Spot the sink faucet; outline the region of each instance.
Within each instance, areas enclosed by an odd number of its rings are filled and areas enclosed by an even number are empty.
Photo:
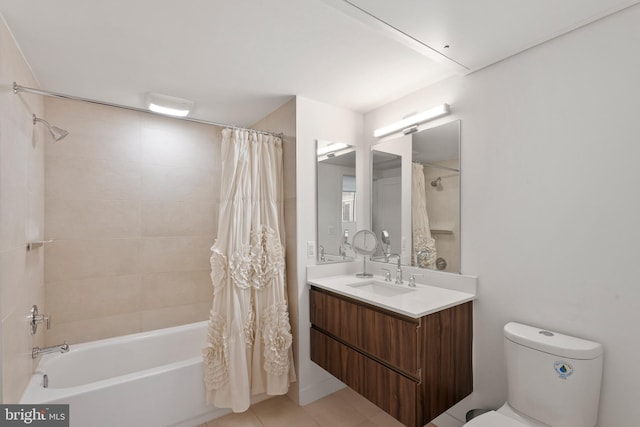
[[[403,275],[401,267],[401,256],[398,254],[389,254],[389,259],[392,257],[397,257],[396,279],[395,282],[397,284],[403,284]]]
[[[319,245],[320,259],[320,261],[326,261],[325,250],[323,245]]]
[[[349,242],[349,234],[348,229],[345,229],[343,233],[342,239],[339,250],[340,251],[340,255],[345,259],[346,259],[346,253],[347,248],[351,250],[351,245]]]

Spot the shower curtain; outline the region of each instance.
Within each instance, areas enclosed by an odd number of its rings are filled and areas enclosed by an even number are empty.
[[[435,242],[431,235],[428,215],[427,211],[426,192],[426,188],[424,172],[424,166],[419,163],[412,163],[412,228],[413,240],[412,255],[413,265],[423,268],[434,268],[437,257]]]
[[[205,383],[208,403],[237,412],[248,410],[251,395],[262,393],[273,395],[286,394],[290,382],[295,381],[292,348],[292,337],[286,297],[282,175],[282,139],[273,136],[239,129],[225,129],[222,133],[222,178],[217,239],[211,249],[211,276],[213,287],[213,301],[209,323],[207,345],[203,351]]]

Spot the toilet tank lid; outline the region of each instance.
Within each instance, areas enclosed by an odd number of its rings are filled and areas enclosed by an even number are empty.
[[[526,325],[514,322],[509,322],[504,327],[504,334],[505,338],[515,343],[558,356],[575,359],[580,359],[585,360],[598,358],[602,355],[603,351],[602,345],[598,343]]]

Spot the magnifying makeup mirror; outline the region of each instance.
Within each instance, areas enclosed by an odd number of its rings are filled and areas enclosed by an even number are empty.
[[[356,274],[356,277],[363,278],[370,278],[374,276],[366,271],[366,255],[371,256],[376,250],[378,246],[378,241],[376,235],[372,231],[366,230],[360,230],[354,235],[351,246],[355,253],[363,256],[363,272]]]

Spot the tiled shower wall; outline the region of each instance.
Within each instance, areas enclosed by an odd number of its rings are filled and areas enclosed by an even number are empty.
[[[70,132],[61,142],[47,144],[45,154],[45,234],[53,242],[46,245],[45,272],[45,299],[53,325],[46,335],[46,344],[76,343],[193,322],[207,319],[212,297],[210,277],[209,250],[216,235],[220,174],[221,128],[116,108],[66,100],[48,98],[45,102],[46,119]]]
[[[44,335],[41,327],[35,336],[31,336],[26,320],[31,306],[36,303],[40,309],[45,309],[43,284],[44,256],[42,248],[26,251],[26,243],[30,241],[43,239],[44,217],[44,179],[43,175],[44,145],[50,139],[42,125],[33,126],[32,113],[42,116],[43,104],[41,97],[27,94],[15,95],[12,90],[13,80],[22,85],[33,87],[37,84],[4,22],[0,16],[0,303],[0,359],[2,366],[0,373],[0,403],[14,403],[18,401],[33,371],[33,362],[30,356],[31,347],[43,345]]]

